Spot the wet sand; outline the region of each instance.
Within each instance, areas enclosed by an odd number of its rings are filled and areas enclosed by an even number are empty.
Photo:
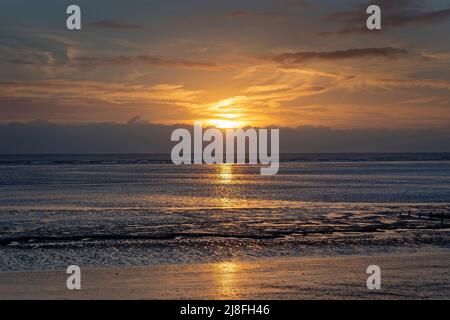
[[[138,267],[82,268],[81,290],[67,290],[66,285],[67,276],[65,270],[57,271],[27,272],[0,272],[0,299],[7,299],[433,299],[450,298],[450,250],[441,250],[425,253],[413,253],[370,256],[306,257],[296,258],[262,259],[251,261],[239,261],[205,264],[165,265]],[[368,290],[366,284],[367,277],[366,268],[373,264],[381,267],[381,290]]]

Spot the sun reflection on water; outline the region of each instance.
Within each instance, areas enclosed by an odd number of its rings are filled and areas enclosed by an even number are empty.
[[[233,165],[231,164],[220,164],[219,171],[219,178],[221,183],[224,184],[228,184],[232,182],[233,176]]]
[[[238,284],[236,275],[241,268],[239,264],[229,261],[223,262],[215,264],[215,269],[217,277],[218,295],[220,299],[232,299],[237,297],[238,293]]]
[[[233,180],[233,164],[219,164],[217,176],[218,183],[216,186],[217,192],[220,196],[219,199],[221,207],[229,208],[233,206],[233,198],[232,196],[234,188],[232,188],[231,184]]]

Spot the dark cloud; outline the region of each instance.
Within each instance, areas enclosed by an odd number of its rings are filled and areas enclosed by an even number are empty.
[[[395,26],[418,25],[426,25],[443,22],[444,21],[450,19],[450,8],[446,9],[416,14],[394,16],[389,19],[389,16],[386,21],[388,26]]]
[[[204,70],[209,71],[214,71],[223,69],[225,66],[207,62],[200,62],[178,59],[169,59],[145,55],[141,55],[137,56],[86,56],[76,57],[71,60],[72,63],[76,63],[92,65],[126,65],[136,63],[162,67],[166,67],[183,68]]]
[[[310,0],[283,0],[285,1],[289,4],[302,7],[311,7],[313,2],[308,1]]]
[[[228,15],[228,16],[233,17],[241,17],[250,15],[251,14],[247,11],[241,10],[237,10],[230,12]]]
[[[384,14],[389,14],[405,12],[414,12],[418,13],[421,9],[421,1],[413,0],[378,0],[377,2],[369,1],[359,5],[355,5],[353,9],[334,12],[323,17],[322,20],[329,22],[344,22],[357,23],[361,24],[361,18],[366,17],[366,10],[369,5],[377,4],[382,10],[383,16],[384,19]]]
[[[275,3],[280,4],[287,5],[295,7],[307,8],[312,7],[312,6],[314,2],[309,0],[273,0]]]
[[[307,51],[291,53],[284,53],[274,56],[272,61],[285,64],[296,64],[308,62],[312,60],[321,60],[326,61],[350,59],[373,58],[380,58],[395,59],[401,57],[411,55],[407,50],[390,47],[383,47],[381,48],[360,48],[343,50],[319,52],[317,51]]]
[[[87,124],[56,124],[43,121],[36,121],[28,123],[0,124],[0,154],[42,153],[46,154],[73,153],[169,153],[174,143],[170,142],[170,137],[173,130],[180,127],[193,128],[189,126],[173,125],[160,125],[145,123],[136,117],[126,124],[109,123]],[[450,145],[448,141],[450,134],[450,127],[440,128],[376,129],[334,129],[323,127],[313,127],[306,126],[295,128],[280,128],[280,152],[285,153],[332,153],[355,152],[450,152]]]
[[[235,18],[244,18],[242,17],[252,18],[263,21],[266,23],[270,20],[275,21],[287,21],[288,18],[286,14],[280,12],[274,11],[252,11],[240,10],[236,10],[227,14],[228,17]]]
[[[7,62],[12,64],[27,65],[32,65],[30,66],[39,65],[43,65],[46,63],[33,61],[22,59],[12,59],[7,61]]]
[[[339,23],[343,25],[340,29],[331,31],[321,32],[317,34],[322,35],[344,34],[359,33],[364,33],[368,31],[364,23],[367,17],[366,12],[366,8],[372,4],[377,4],[382,9],[382,28],[387,29],[396,27],[430,25],[439,23],[450,19],[450,8],[435,10],[427,10],[423,5],[423,1],[409,0],[380,0],[374,3],[371,1],[354,9],[350,10],[335,12],[323,17],[324,22]]]
[[[142,29],[142,27],[138,25],[132,24],[128,24],[119,22],[112,20],[101,20],[103,21],[98,21],[90,23],[90,25],[101,28],[112,29],[130,29],[135,30]]]
[[[135,57],[136,61],[141,62],[147,64],[159,66],[178,67],[209,70],[214,70],[223,69],[224,66],[219,65],[214,63],[206,62],[198,62],[186,60],[176,60],[154,57],[146,55],[142,55]]]
[[[139,115],[137,115],[131,118],[127,121],[127,125],[142,124],[146,123],[148,122]]]
[[[305,126],[294,129],[287,128],[280,130],[280,151],[294,153],[298,152],[307,153],[343,153],[347,152],[364,153],[396,152],[394,153],[409,152],[446,152],[450,151],[450,145],[445,142],[450,136],[450,126],[443,128],[414,128],[392,129],[335,129],[323,127],[309,127]]]
[[[381,85],[394,86],[415,88],[421,88],[426,87],[438,89],[445,89],[450,90],[450,81],[446,80],[432,79],[412,79],[387,78],[383,79],[378,79],[374,82]]]

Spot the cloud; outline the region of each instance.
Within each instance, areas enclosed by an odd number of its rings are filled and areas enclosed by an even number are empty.
[[[92,66],[117,66],[135,64],[142,64],[157,67],[189,69],[207,71],[217,71],[226,69],[231,67],[231,65],[220,65],[215,63],[177,59],[169,59],[146,55],[139,55],[135,56],[78,56],[70,57],[67,66],[81,66],[85,65]],[[56,66],[54,61],[33,59],[29,58],[15,58],[7,61],[7,63],[28,66],[40,67],[51,66]]]
[[[0,100],[20,99],[52,101],[57,101],[63,104],[72,104],[103,102],[114,104],[149,104],[153,103],[168,104],[183,106],[189,105],[195,102],[200,93],[199,91],[189,90],[180,85],[167,84],[149,85],[142,85],[111,83],[106,82],[92,81],[58,80],[43,80],[39,81],[4,81],[0,82]]]
[[[48,154],[69,153],[73,154],[88,153],[133,153],[137,154],[152,153],[160,153],[169,154],[174,143],[170,142],[171,131],[186,125],[158,125],[150,123],[134,122],[123,124],[111,123],[73,124],[59,124],[42,121],[35,121],[30,123],[0,124],[0,154],[28,154],[33,153]],[[305,153],[384,152],[450,152],[450,147],[448,140],[450,133],[450,127],[436,128],[376,129],[333,129],[326,127],[303,126],[295,128],[280,128],[280,153]],[[187,125],[188,130],[193,128]]]
[[[445,80],[431,79],[416,79],[394,78],[384,78],[382,79],[377,79],[373,82],[379,85],[390,86],[401,87],[418,88],[422,88],[426,87],[438,89],[445,89],[450,90],[450,81]]]
[[[450,127],[434,128],[373,129],[335,129],[324,127],[314,127],[304,126],[293,129],[285,129],[280,130],[280,149],[282,152],[323,153],[381,153],[386,152],[401,153],[430,152],[446,152],[450,151],[450,145],[445,142],[450,135]]]
[[[413,98],[402,101],[401,100],[401,104],[412,105],[436,105],[440,104],[445,105],[449,104],[449,100],[442,97],[436,96],[426,97],[428,96],[422,96],[420,97]]]
[[[160,67],[181,68],[202,70],[207,71],[215,71],[227,68],[229,66],[223,65],[219,65],[215,63],[191,61],[180,59],[169,59],[146,55],[140,55],[136,56],[85,56],[75,57],[71,59],[71,63],[75,63],[91,65],[119,65],[138,64],[142,64]]]
[[[201,105],[199,109],[198,119],[228,119],[232,116],[242,122],[254,125],[264,125],[276,123],[287,123],[286,116],[290,122],[302,120],[299,118],[295,119],[286,114],[292,111],[290,105],[294,105],[296,100],[310,96],[316,96],[324,93],[339,86],[344,82],[353,79],[353,77],[322,72],[318,72],[304,68],[290,68],[282,67],[272,64],[263,64],[245,69],[234,80],[240,83],[240,90],[234,95],[209,103]]]
[[[239,10],[235,10],[228,13],[227,12],[227,17],[236,18],[250,17],[264,22],[267,23],[269,20],[281,22],[279,21],[287,21],[287,15],[283,13],[275,11],[253,11]]]
[[[233,17],[242,17],[250,15],[251,14],[247,11],[241,10],[237,10],[230,12],[228,15],[228,16]]]
[[[147,121],[143,119],[142,118],[140,115],[137,115],[129,119],[126,123],[128,125],[145,124],[147,123]]]
[[[284,6],[299,7],[303,9],[312,7],[314,3],[314,1],[306,0],[271,0],[276,4],[282,5]]]
[[[10,59],[12,60],[8,60],[7,63],[22,65],[37,66],[43,66],[49,64],[46,62],[39,62],[30,60],[22,59]]]
[[[102,21],[91,22],[90,25],[101,28],[112,29],[126,29],[135,30],[142,29],[142,27],[138,25],[132,24],[128,24],[119,22],[112,20],[100,20]]]
[[[446,9],[429,12],[427,12],[416,14],[409,14],[395,16],[391,17],[387,17],[387,26],[396,26],[419,25],[429,25],[445,21],[450,18],[450,8]]]
[[[308,62],[313,60],[332,61],[336,60],[370,58],[380,58],[395,59],[401,57],[411,55],[407,50],[390,47],[383,47],[381,48],[362,48],[322,52],[316,51],[307,51],[291,53],[283,53],[272,57],[273,61],[284,64],[296,64]]]
[[[418,26],[431,25],[443,22],[450,19],[450,8],[428,11],[424,10],[422,2],[413,0],[400,0],[396,1],[386,0],[381,0],[376,3],[382,10],[382,25],[383,29],[387,29],[396,27],[413,26]],[[334,31],[319,32],[318,35],[332,35],[341,34],[364,33],[369,31],[365,28],[365,24],[360,22],[367,18],[366,9],[373,2],[369,2],[364,5],[358,6],[357,8],[350,10],[335,12],[323,17],[323,21],[334,23],[340,23],[344,25],[341,29]]]

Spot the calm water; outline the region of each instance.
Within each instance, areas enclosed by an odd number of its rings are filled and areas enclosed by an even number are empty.
[[[260,176],[258,166],[226,165],[175,166],[164,162],[164,157],[120,156],[54,156],[0,157],[0,270],[54,269],[73,264],[93,266],[124,265],[218,261],[234,259],[256,259],[263,257],[300,255],[385,252],[391,250],[426,250],[433,247],[450,248],[449,232],[439,219],[419,218],[415,215],[450,213],[450,162],[445,155],[321,155],[298,157],[281,165],[277,176]]]

